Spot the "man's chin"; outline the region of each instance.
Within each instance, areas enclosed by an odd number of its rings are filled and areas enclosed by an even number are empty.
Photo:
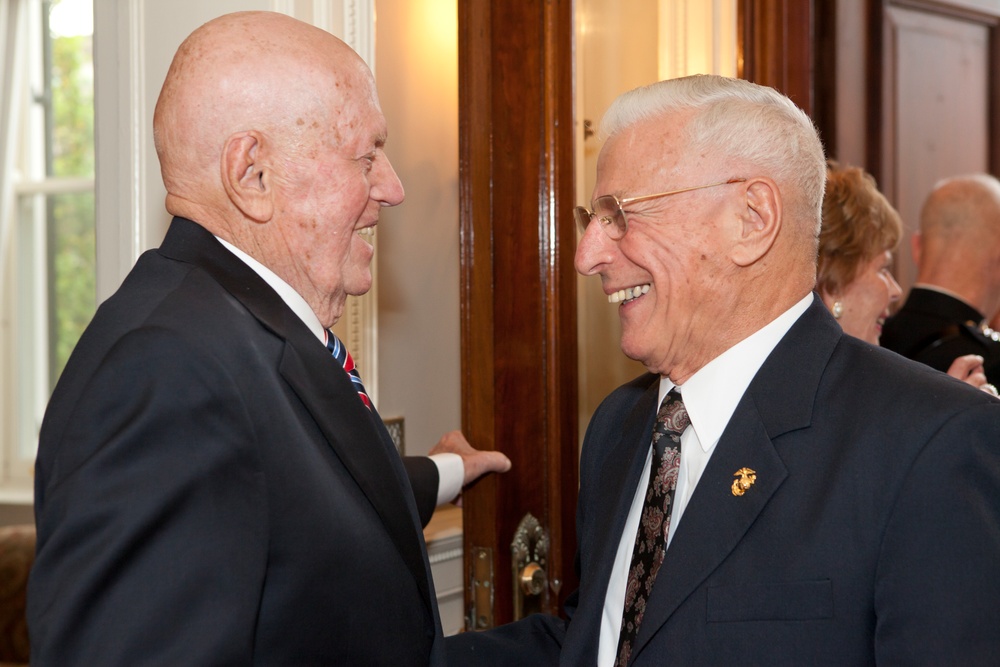
[[[625,336],[623,336],[621,340],[621,350],[623,354],[630,359],[644,365],[648,368],[643,351],[636,343]]]
[[[345,282],[345,291],[347,295],[357,297],[363,296],[369,292],[372,286],[372,277],[370,271],[365,274],[358,276],[354,279]]]

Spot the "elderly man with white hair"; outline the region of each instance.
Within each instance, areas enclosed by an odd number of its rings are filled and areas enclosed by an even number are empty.
[[[593,202],[575,212],[584,232],[575,257],[579,272],[598,277],[622,324],[621,348],[650,372],[613,391],[593,415],[582,450],[577,525],[580,586],[565,605],[568,621],[540,615],[486,633],[467,633],[447,640],[451,662],[463,665],[756,665],[995,664],[1000,646],[1000,400],[844,333],[813,291],[826,160],[809,117],[776,91],[741,80],[704,75],[660,82],[625,94],[614,102],[602,124],[608,137],[599,158]]]

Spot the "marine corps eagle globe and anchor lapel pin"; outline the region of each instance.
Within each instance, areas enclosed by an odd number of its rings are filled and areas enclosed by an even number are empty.
[[[733,481],[731,489],[734,496],[739,497],[743,496],[754,484],[756,480],[756,472],[748,467],[744,467],[734,473],[734,477],[738,478]]]

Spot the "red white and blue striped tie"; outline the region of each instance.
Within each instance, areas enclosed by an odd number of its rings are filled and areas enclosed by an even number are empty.
[[[368,409],[372,409],[372,402],[365,389],[353,359],[340,339],[331,331],[327,329],[327,348],[348,374],[361,400]]]

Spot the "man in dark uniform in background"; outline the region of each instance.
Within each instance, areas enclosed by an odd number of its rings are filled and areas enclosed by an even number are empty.
[[[885,323],[880,343],[884,347],[943,371],[960,355],[981,354],[988,381],[994,385],[1000,383],[1000,337],[986,324],[1000,309],[1000,181],[986,173],[950,178],[939,182],[925,201],[920,217],[920,232],[913,236],[913,255],[918,267],[917,280],[902,308]]]

